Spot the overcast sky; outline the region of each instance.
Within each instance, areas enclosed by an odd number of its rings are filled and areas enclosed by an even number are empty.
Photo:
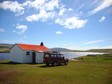
[[[112,48],[112,0],[7,0],[0,0],[0,43],[17,43],[36,44],[40,44],[41,40],[45,45],[50,48],[55,47],[62,47],[72,49],[79,49],[84,50],[84,49],[105,48]]]

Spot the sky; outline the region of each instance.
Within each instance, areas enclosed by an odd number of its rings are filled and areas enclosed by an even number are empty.
[[[6,43],[13,44],[17,43],[34,44],[40,44],[40,42],[44,42],[45,45],[50,48],[59,47],[71,49],[80,50],[95,49],[108,48],[112,48],[112,0],[0,0],[0,43]]]

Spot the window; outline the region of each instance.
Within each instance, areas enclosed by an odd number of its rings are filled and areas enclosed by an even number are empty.
[[[61,57],[64,57],[62,54]]]
[[[51,55],[51,57],[54,57],[54,55]]]
[[[62,56],[58,55],[56,56],[60,58]]]
[[[26,55],[30,55],[30,52],[26,52]]]
[[[55,55],[54,53],[54,57],[57,57],[56,53]]]
[[[45,54],[45,57],[49,57],[49,54]]]

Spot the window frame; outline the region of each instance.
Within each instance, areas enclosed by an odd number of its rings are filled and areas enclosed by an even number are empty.
[[[30,52],[28,51],[27,50],[26,55],[30,55]]]

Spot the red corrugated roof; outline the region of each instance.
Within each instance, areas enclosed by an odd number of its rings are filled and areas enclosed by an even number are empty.
[[[38,45],[25,44],[17,44],[21,49],[26,50],[33,50],[39,52],[47,51],[49,49],[47,47]]]

